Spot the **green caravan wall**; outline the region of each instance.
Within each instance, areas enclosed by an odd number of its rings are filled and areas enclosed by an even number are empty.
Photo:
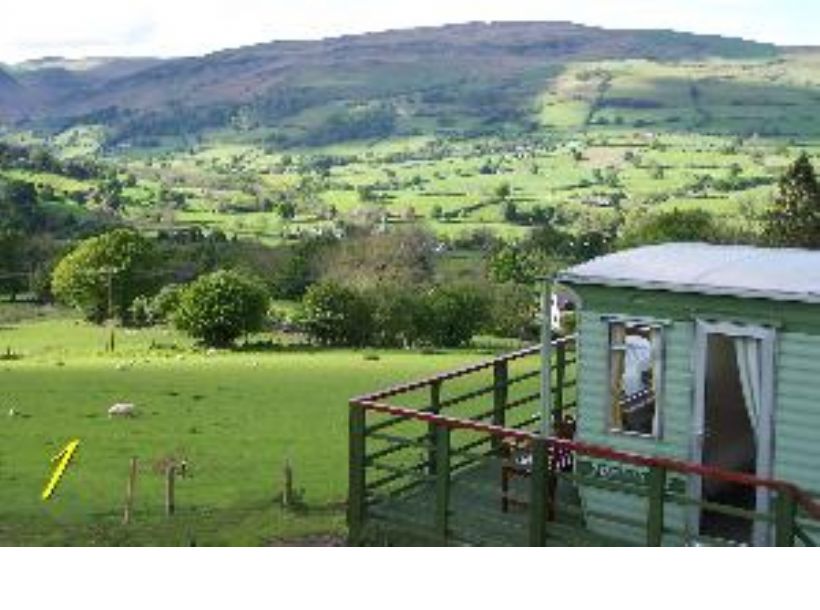
[[[775,412],[775,441],[774,478],[793,482],[808,491],[820,496],[820,336],[794,332],[784,332],[779,337],[776,366],[777,370]]]
[[[665,378],[662,404],[663,430],[661,440],[648,439],[607,432],[608,358],[608,325],[601,317],[606,313],[630,313],[626,312],[600,312],[583,310],[579,319],[578,422],[578,439],[587,442],[612,447],[623,451],[665,456],[684,460],[689,458],[689,435],[691,412],[691,389],[693,385],[690,360],[693,329],[692,322],[676,322],[664,328],[665,356]],[[636,496],[586,488],[581,492],[586,514],[598,512],[628,519],[644,520],[647,508],[645,500]],[[645,530],[588,517],[589,527],[596,531],[640,544],[645,540]],[[677,507],[668,506],[665,515],[665,527],[679,531],[683,530],[685,519],[684,511]],[[668,544],[680,544],[680,537],[669,536]]]
[[[771,325],[777,328],[774,477],[793,482],[810,491],[820,489],[820,306],[806,304],[593,286],[574,286],[582,301],[578,327],[580,363],[578,377],[579,439],[628,451],[690,459],[690,436],[694,392],[693,353],[695,319],[700,318],[730,322]],[[608,385],[608,327],[601,317],[614,314],[655,318],[670,322],[665,328],[665,376],[662,402],[663,432],[661,440],[640,439],[606,431],[606,408]],[[584,494],[585,508],[640,519],[645,515],[645,502],[633,497],[588,490]],[[638,543],[644,533],[626,526],[619,532],[611,525],[591,519],[590,526],[613,534],[630,535]],[[683,528],[683,510],[670,511],[666,515],[666,528]],[[673,535],[667,543],[675,544]]]

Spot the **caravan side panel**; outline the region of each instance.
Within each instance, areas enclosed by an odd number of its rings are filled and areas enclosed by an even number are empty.
[[[694,326],[689,321],[674,321],[664,329],[664,383],[661,401],[662,435],[660,439],[639,438],[607,431],[608,379],[608,325],[603,319],[604,315],[612,312],[599,312],[583,310],[579,318],[578,427],[578,439],[586,442],[611,447],[618,450],[683,459],[689,459],[693,380],[691,360]],[[611,515],[617,519],[646,523],[646,500],[636,496],[584,487],[580,490],[589,526],[593,531],[642,544],[645,539],[645,532],[642,528],[595,517],[596,513]],[[685,516],[683,508],[668,506],[665,516],[665,526],[681,532],[685,526]],[[667,544],[681,544],[681,536],[669,535]],[[596,469],[592,460],[595,475],[608,476]]]

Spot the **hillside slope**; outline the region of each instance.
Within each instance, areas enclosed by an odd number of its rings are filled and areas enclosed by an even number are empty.
[[[776,47],[736,39],[651,30],[606,30],[567,23],[504,23],[467,24],[393,31],[315,41],[275,42],[219,52],[205,56],[162,61],[138,60],[106,61],[85,69],[60,64],[59,59],[20,66],[15,74],[25,94],[7,96],[6,119],[24,119],[33,124],[61,128],[82,122],[109,126],[110,143],[139,141],[154,136],[196,136],[207,130],[239,125],[243,129],[272,128],[271,139],[306,145],[446,127],[463,134],[511,125],[519,129],[533,126],[533,101],[556,79],[570,62],[645,58],[661,62],[719,57],[729,59],[770,59],[778,56]]]
[[[0,122],[3,119],[13,119],[20,118],[24,115],[23,111],[25,102],[25,91],[16,80],[0,67]]]

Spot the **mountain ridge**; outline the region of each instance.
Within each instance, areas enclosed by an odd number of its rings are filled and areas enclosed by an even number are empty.
[[[217,51],[200,56],[165,59],[151,58],[87,58],[83,61],[41,57],[11,68],[17,87],[0,88],[0,119],[59,129],[79,123],[103,124],[111,129],[114,141],[155,134],[201,133],[205,129],[225,127],[244,112],[261,126],[273,126],[298,113],[312,111],[327,115],[350,104],[364,108],[364,121],[372,118],[367,112],[388,105],[429,114],[446,105],[462,105],[471,113],[482,107],[492,107],[481,120],[517,120],[522,100],[536,93],[539,84],[555,76],[566,63],[612,59],[699,60],[715,56],[730,59],[764,59],[778,57],[778,46],[739,39],[664,30],[611,30],[565,22],[475,22],[357,34],[314,40],[276,41]]]

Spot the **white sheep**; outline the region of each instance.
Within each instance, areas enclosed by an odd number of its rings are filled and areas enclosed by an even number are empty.
[[[116,416],[131,417],[135,416],[135,405],[131,403],[117,403],[108,408],[108,414],[109,418]]]

